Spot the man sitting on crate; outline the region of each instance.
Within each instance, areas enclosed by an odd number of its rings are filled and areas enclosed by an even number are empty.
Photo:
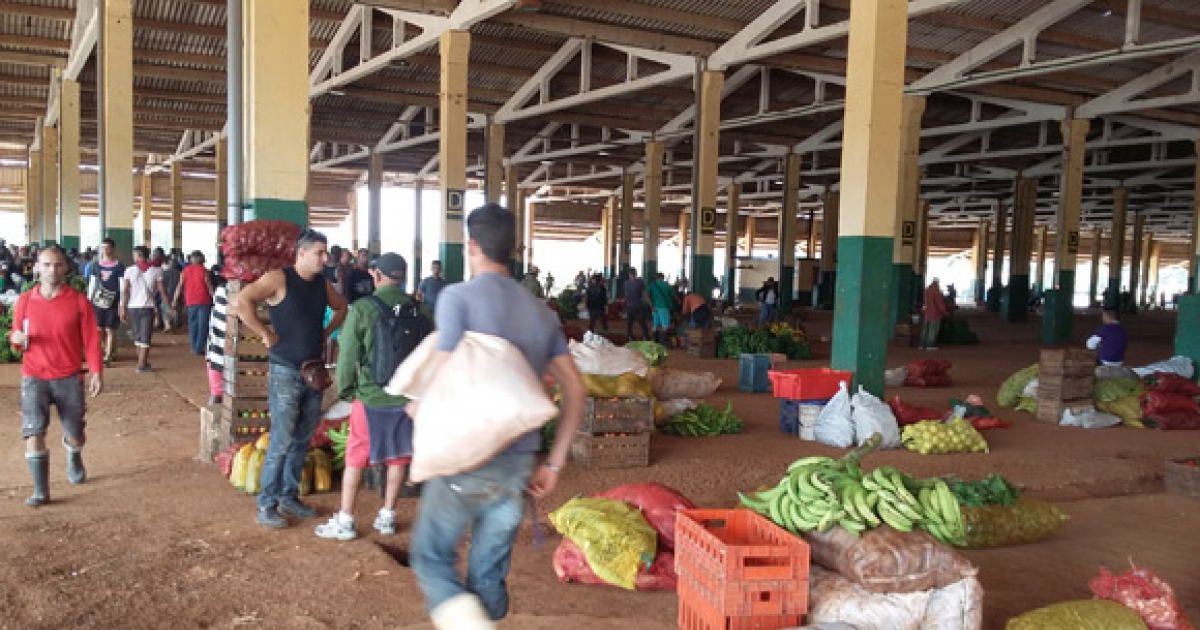
[[[342,488],[341,509],[315,531],[318,537],[346,541],[356,538],[353,509],[364,469],[370,464],[386,463],[387,474],[384,504],[372,526],[382,534],[395,534],[396,507],[406,467],[412,461],[413,421],[403,410],[409,399],[389,395],[382,389],[400,364],[431,330],[431,325],[412,299],[403,292],[407,262],[394,252],[381,256],[370,273],[376,289],[373,294],[356,300],[350,307],[340,337],[336,384],[339,398],[353,403]]]
[[[318,512],[298,500],[300,482],[309,444],[321,417],[322,386],[329,385],[323,358],[326,342],[346,317],[346,301],[322,273],[328,257],[326,236],[307,228],[297,240],[295,265],[270,272],[240,291],[230,306],[243,325],[263,339],[269,350],[270,443],[261,472],[262,490],[258,499],[257,522],[264,527],[278,529],[288,526],[284,514],[304,519],[316,516]],[[259,320],[255,310],[262,303],[269,305],[271,330]],[[327,306],[334,312],[328,326],[322,326]]]
[[[535,470],[535,459],[541,443],[541,431],[532,431],[474,471],[432,478],[424,484],[411,545],[411,562],[437,630],[486,630],[507,615],[509,603],[506,581],[515,539],[523,513],[524,493],[541,498],[553,492],[582,418],[586,389],[571,357],[557,318],[540,299],[520,289],[507,270],[515,240],[516,223],[513,213],[497,204],[488,204],[468,215],[468,254],[472,280],[449,287],[440,295],[435,319],[439,335],[436,353],[427,366],[427,382],[433,382],[467,331],[477,332],[505,339],[520,350],[536,375],[549,374],[563,388],[563,401],[557,438],[543,465]],[[457,547],[468,529],[472,535],[465,583],[457,571]],[[409,415],[419,416],[414,407]]]

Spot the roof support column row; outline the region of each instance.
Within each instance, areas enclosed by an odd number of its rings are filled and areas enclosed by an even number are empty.
[[[1091,266],[1089,297],[1089,308],[1096,304],[1099,284],[1099,266],[1102,250],[1103,228],[1095,228],[1092,235]]]
[[[459,282],[465,278],[464,250],[464,223],[467,156],[468,94],[468,76],[471,36],[468,31],[450,30],[440,36],[440,52],[441,66],[439,103],[440,107],[439,166],[440,183],[442,194],[442,241],[439,254],[445,280],[450,283]]]
[[[658,254],[661,226],[661,209],[663,174],[664,143],[658,141],[652,141],[645,144],[646,158],[646,167],[644,176],[645,198],[643,216],[643,278],[650,279],[656,277],[658,270]]]
[[[525,209],[524,194],[519,187],[519,172],[516,164],[508,164],[504,171],[506,207],[514,214],[514,221],[516,226],[514,248],[510,265],[510,273],[515,278],[522,278],[526,270],[523,264],[523,253],[525,246]]]
[[[99,65],[100,69],[103,115],[100,124],[103,130],[100,157],[102,237],[113,239],[117,253],[129,255],[134,243],[133,224],[133,89],[132,41],[133,37],[132,0],[104,0],[102,6]],[[307,157],[307,148],[301,152]]]
[[[890,327],[888,317],[892,272],[889,262],[893,259],[897,200],[900,181],[901,118],[907,31],[907,2],[855,3],[851,8],[846,93],[855,95],[846,105],[841,170],[842,205],[839,220],[837,287],[834,318],[832,367],[855,372],[855,382],[878,396],[882,396]]]
[[[40,149],[30,149],[28,153],[27,166],[25,177],[26,205],[26,243],[32,243],[41,241],[42,227],[42,213],[41,209],[42,185],[42,153]]]
[[[382,193],[383,155],[375,151],[371,151],[368,158],[367,182],[368,186],[367,231],[367,248],[372,259],[377,258],[382,254],[381,234],[382,230]]]
[[[1012,241],[1008,293],[1003,315],[1006,322],[1023,322],[1028,320],[1028,307],[1030,299],[1030,264],[1033,253],[1038,180],[1033,178],[1018,177],[1014,186],[1014,196]]]
[[[988,261],[988,245],[990,234],[990,220],[980,220],[980,224],[975,232],[972,258],[975,270],[975,274],[972,289],[973,300],[977,305],[983,304],[986,290],[986,273]]]
[[[1176,332],[1174,342],[1176,355],[1187,356],[1200,365],[1200,160],[1196,166],[1195,195],[1194,201],[1192,236],[1189,265],[1189,292],[1179,298],[1176,320]],[[1200,142],[1196,142],[1197,155],[1200,155]]]
[[[689,272],[693,291],[706,298],[711,297],[715,279],[713,258],[716,223],[716,200],[718,189],[719,134],[721,103],[725,77],[722,71],[704,71],[700,79],[699,114],[695,122],[698,127],[699,140],[694,163],[693,176],[696,180],[693,189],[697,192],[692,219],[692,231],[694,243]]]
[[[1131,312],[1136,312],[1143,269],[1145,224],[1147,214],[1135,212],[1130,254],[1130,278],[1128,288],[1129,301],[1128,308]]]
[[[152,200],[153,180],[153,175],[148,169],[144,169],[140,181],[140,198],[141,204],[138,217],[138,223],[141,233],[139,243],[148,246],[152,243],[152,224],[153,204]]]
[[[894,323],[908,319],[921,286],[916,281],[914,272],[917,255],[917,217],[920,194],[921,169],[919,159],[921,121],[926,103],[925,96],[904,96],[903,100],[900,139],[899,189],[895,205],[900,233],[894,244],[892,302],[890,322]]]
[[[60,87],[58,124],[60,132],[60,144],[59,148],[60,162],[60,209],[58,221],[58,232],[60,243],[66,249],[80,250],[80,198],[81,194],[80,159],[80,122],[81,116],[80,87],[78,81],[62,80]]]
[[[794,295],[795,277],[797,218],[799,207],[800,171],[801,156],[790,152],[785,159],[784,196],[778,223],[778,254],[780,269],[778,281],[778,316],[785,316],[791,312]]]
[[[620,204],[620,219],[618,257],[618,269],[623,279],[628,278],[631,267],[632,245],[632,227],[634,196],[635,176],[626,170],[622,178],[622,192]],[[644,278],[647,283],[653,280],[653,277]]]
[[[729,185],[726,190],[727,208],[726,243],[725,269],[722,293],[727,303],[732,304],[736,303],[736,276],[738,249],[738,240],[741,185],[735,183]]]
[[[1047,294],[1044,311],[1042,338],[1043,343],[1067,343],[1071,340],[1076,268],[1079,246],[1079,233],[1082,205],[1084,166],[1087,136],[1090,126],[1090,119],[1069,119],[1062,122],[1062,133],[1064,145],[1062,173],[1060,183],[1056,252],[1056,268],[1055,291]]]
[[[40,242],[44,245],[49,245],[57,243],[57,215],[59,192],[59,153],[58,130],[51,126],[46,126],[41,129],[42,135],[42,219],[41,223],[42,231]]]
[[[182,250],[183,230],[182,225],[183,203],[183,192],[182,161],[177,160],[171,163],[170,179],[171,203],[172,248]]]
[[[1126,217],[1128,206],[1128,189],[1124,187],[1118,187],[1113,190],[1112,232],[1110,242],[1110,250],[1108,274],[1108,286],[1103,298],[1103,308],[1107,310],[1119,310],[1120,306],[1122,271],[1124,264],[1126,229]]]

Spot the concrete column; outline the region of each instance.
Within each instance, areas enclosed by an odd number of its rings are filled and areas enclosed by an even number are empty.
[[[413,282],[408,289],[414,293],[422,280],[423,248],[423,215],[424,184],[423,180],[417,180],[414,184],[414,251],[412,265]]]
[[[1159,293],[1159,276],[1162,246],[1162,242],[1154,241],[1152,245],[1149,259],[1147,284],[1149,297],[1148,302],[1152,303],[1156,301],[1156,297]]]
[[[214,192],[216,221],[219,235],[228,224],[228,141],[224,138],[218,138],[215,148],[215,173],[216,177],[214,181],[216,188]],[[356,203],[356,195],[352,192],[350,196]],[[358,239],[356,230],[353,238]]]
[[[1123,267],[1125,254],[1126,222],[1126,216],[1128,208],[1128,189],[1124,187],[1118,187],[1113,190],[1113,230],[1110,242],[1110,252],[1108,276],[1108,287],[1104,297],[1104,308],[1114,310],[1119,308]]]
[[[170,188],[171,196],[172,247],[182,249],[183,245],[183,228],[182,224],[183,210],[183,191],[182,162],[177,160],[171,163]]]
[[[1035,238],[1036,270],[1033,280],[1033,285],[1040,291],[1045,291],[1045,271],[1047,259],[1048,235],[1048,225],[1040,225],[1035,228]]]
[[[524,243],[524,228],[523,205],[520,201],[519,172],[517,165],[509,164],[504,167],[504,194],[505,206],[513,213],[516,226],[514,248],[510,265],[510,273],[515,278],[521,278],[524,274],[524,268],[522,262]]]
[[[81,195],[80,158],[80,87],[78,82],[70,80],[62,80],[59,99],[60,159],[60,208],[58,233],[62,246],[68,250],[81,248],[80,235],[80,199]]]
[[[1082,204],[1084,164],[1086,153],[1086,140],[1090,125],[1090,120],[1069,119],[1062,122],[1062,133],[1064,145],[1062,173],[1060,177],[1060,185],[1055,264],[1056,263],[1054,294],[1047,294],[1044,310],[1042,339],[1043,343],[1068,343],[1071,339],[1076,276],[1075,272],[1079,247]]]
[[[974,300],[977,305],[981,305],[985,302],[986,280],[986,273],[988,261],[988,247],[991,224],[989,220],[981,220],[974,237],[972,258],[975,270],[975,276],[972,284]]]
[[[59,142],[58,131],[56,127],[45,126],[41,128],[42,138],[42,230],[41,244],[46,245],[57,243],[59,183]]]
[[[1180,297],[1176,321],[1175,354],[1191,358],[1195,364],[1200,364],[1200,161],[1198,159],[1195,172],[1192,235],[1188,254],[1189,280],[1189,293]],[[1200,156],[1200,140],[1195,145],[1197,155]]]
[[[634,204],[635,175],[626,171],[623,180],[620,211],[620,219],[618,257],[618,266],[621,274],[627,277],[631,267],[632,251],[632,228]],[[646,278],[647,283],[654,278]]]
[[[715,71],[705,71],[701,78],[699,115],[697,120],[699,141],[692,176],[698,179],[693,188],[698,194],[698,198],[694,200],[693,233],[695,241],[690,265],[691,286],[696,293],[706,297],[710,296],[714,287],[714,271],[713,258],[716,224],[716,202],[718,182],[719,136],[720,113],[725,74]]]
[[[680,275],[686,278],[689,274],[688,267],[688,255],[687,250],[690,239],[690,222],[689,213],[685,210],[681,210],[678,219],[678,227],[680,254]]]
[[[746,243],[745,254],[748,256],[752,256],[756,244],[757,218],[752,215],[746,218],[745,227],[745,239]]]
[[[838,252],[840,193],[833,191],[827,191],[823,198],[823,217],[821,235],[821,256],[818,295],[818,306],[827,309],[833,308],[836,286],[836,278],[838,267],[837,250]]]
[[[463,248],[467,155],[468,75],[471,35],[468,31],[452,30],[441,35],[440,42],[441,63],[440,122],[440,145],[439,178],[442,194],[442,241],[439,255],[445,280],[452,283],[462,281],[466,275]]]
[[[26,229],[25,245],[41,241],[42,227],[42,154],[41,149],[31,149],[28,153],[28,162],[25,175]]]
[[[1145,231],[1146,214],[1135,212],[1130,255],[1130,276],[1128,287],[1128,291],[1132,303],[1131,308],[1135,310],[1138,303],[1139,288],[1143,266],[1143,239]]]
[[[533,264],[534,256],[536,213],[537,204],[529,203],[522,197],[522,204],[524,204],[524,208],[526,239],[526,259],[525,266],[527,270]]]
[[[918,203],[918,237],[914,267],[914,280],[915,288],[914,302],[921,302],[927,271],[932,229],[929,220],[929,200],[921,199]]]
[[[1102,248],[1103,229],[1097,228],[1093,230],[1091,256],[1091,271],[1089,295],[1089,307],[1097,303],[1097,299],[1099,288],[1099,271]]]
[[[1012,322],[1023,322],[1028,320],[1028,306],[1030,299],[1030,267],[1034,245],[1038,179],[1020,177],[1015,181],[1014,196],[1012,238],[1012,245],[1009,274],[1008,295],[1003,314],[1005,321]]]
[[[381,220],[382,210],[382,192],[383,154],[371,150],[368,162],[368,197],[367,220],[367,247],[372,258],[382,255],[382,246],[381,242],[382,224]]]
[[[140,180],[140,199],[141,203],[138,217],[141,234],[139,243],[144,246],[151,246],[152,238],[153,196],[153,176],[148,168],[143,170]]]
[[[1147,297],[1149,289],[1151,260],[1154,244],[1153,234],[1147,230],[1143,235],[1142,251],[1142,261],[1140,266],[1141,274],[1139,285],[1140,292],[1133,297],[1141,307],[1145,309],[1147,302]]]
[[[502,186],[505,174],[503,162],[504,158],[505,126],[501,124],[489,124],[487,128],[486,149],[485,192],[485,198],[488,203],[500,203],[502,196]]]
[[[995,232],[993,246],[992,286],[986,297],[987,311],[999,313],[1001,309],[1001,301],[1003,286],[1003,267],[1006,251],[1006,239],[1008,215],[1008,208],[1002,204],[996,204],[994,220]]]
[[[820,235],[820,224],[816,217],[816,208],[810,210],[808,222],[808,231],[806,243],[806,256],[810,259],[817,259],[817,251]]]
[[[664,145],[661,141],[652,141],[645,144],[646,156],[646,169],[644,175],[645,197],[643,216],[643,276],[647,278],[655,277],[658,272],[658,251],[660,243]]]
[[[884,373],[891,326],[886,317],[891,288],[896,216],[895,204],[899,194],[902,105],[909,6],[902,2],[853,3],[849,23],[847,94],[853,94],[845,109],[840,191],[845,195],[840,206],[836,304],[834,317],[832,367],[855,372],[855,382],[880,397],[884,394]],[[826,216],[826,226],[834,225],[832,219]]]
[[[351,190],[347,195],[347,211],[351,234],[350,239],[350,246],[356,255],[359,248],[359,221],[358,196],[356,190]]]
[[[799,197],[801,156],[790,152],[784,160],[784,196],[777,226],[777,232],[779,267],[779,275],[777,279],[780,286],[778,312],[781,316],[790,313],[794,297],[797,223],[799,208]]]
[[[1189,293],[1200,294],[1200,283],[1198,279],[1200,275],[1200,159],[1198,159],[1195,169],[1194,178],[1194,191],[1192,237],[1190,245],[1188,258],[1189,278],[1188,283]],[[1195,145],[1197,156],[1200,156],[1200,141],[1196,141]]]
[[[604,241],[605,253],[605,275],[609,280],[609,293],[615,298],[623,296],[623,282],[619,275],[619,270],[617,262],[618,252],[619,209],[617,197],[614,195],[609,197],[605,210],[605,237]]]
[[[891,318],[892,323],[908,318],[921,283],[916,282],[914,270],[916,260],[917,228],[917,216],[920,192],[921,170],[919,160],[921,120],[926,104],[926,98],[922,96],[904,96],[902,104],[899,165],[900,180],[895,203],[896,221],[900,236],[894,242],[892,285]]]
[[[738,250],[739,218],[741,184],[733,183],[726,188],[727,211],[724,286],[723,293],[728,304],[736,303],[736,275]]]
[[[245,141],[246,220],[263,219],[287,220],[306,227],[309,223],[307,197],[308,192],[310,119],[309,84],[309,5],[291,0],[256,0],[244,3],[244,83]]]

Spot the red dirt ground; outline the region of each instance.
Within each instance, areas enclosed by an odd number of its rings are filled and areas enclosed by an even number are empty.
[[[52,505],[33,511],[21,505],[30,487],[18,431],[19,366],[0,366],[0,403],[13,410],[0,435],[11,446],[0,462],[0,585],[0,629],[117,628],[428,628],[413,575],[387,552],[408,546],[408,531],[389,538],[371,533],[349,544],[319,540],[312,534],[317,518],[278,533],[255,526],[253,498],[235,492],[213,467],[196,462],[198,404],[207,396],[202,360],[187,353],[185,338],[173,335],[154,354],[155,375],[135,375],[129,357],[107,373],[107,391],[89,408],[88,484],[76,488],[65,483],[62,449],[52,448]],[[926,456],[900,450],[872,455],[867,465],[892,464],[915,474],[1006,475],[1033,496],[1061,501],[1073,520],[1053,538],[1030,546],[966,553],[980,567],[985,593],[985,628],[999,630],[1010,616],[1053,602],[1090,597],[1085,584],[1100,564],[1122,570],[1131,561],[1152,568],[1172,584],[1195,619],[1200,619],[1200,535],[1200,501],[1162,493],[1162,463],[1168,457],[1200,454],[1198,434],[1114,429],[1091,431],[1044,426],[1030,416],[1005,410],[998,415],[1017,424],[1013,429],[988,431],[991,454]],[[713,370],[726,381],[710,402],[732,400],[749,433],[712,439],[654,436],[651,468],[600,472],[569,468],[559,492],[538,506],[542,517],[571,497],[625,483],[653,480],[674,486],[703,506],[732,507],[737,491],[775,482],[792,459],[835,450],[785,437],[778,432],[778,402],[768,394],[751,395],[736,391],[736,361],[694,360],[675,351],[670,366]],[[527,525],[518,542],[510,582],[514,614],[501,627],[539,630],[552,628],[665,630],[675,626],[676,601],[674,593],[629,593],[609,588],[558,584],[549,561],[558,536],[534,550]],[[948,397],[978,392],[993,405],[997,387],[1008,374],[1037,360],[1036,323],[1009,326],[984,315],[970,318],[984,344],[968,348],[943,348],[934,356],[952,361],[955,387],[939,390],[895,389],[909,402],[942,407]],[[1131,319],[1131,365],[1169,357],[1174,323],[1170,314],[1148,313]],[[790,363],[788,367],[819,366],[828,358],[829,313],[816,313],[807,325],[821,360]],[[367,492],[359,498],[358,521],[368,525],[380,499]],[[909,348],[892,348],[888,365],[895,366],[926,355]],[[324,516],[336,508],[336,493],[312,498]],[[415,500],[401,503],[401,523],[411,523]],[[1081,339],[1097,322],[1081,316],[1075,325]]]

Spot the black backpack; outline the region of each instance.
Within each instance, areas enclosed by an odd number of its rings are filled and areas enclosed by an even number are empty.
[[[380,315],[374,327],[374,345],[371,361],[372,374],[377,385],[383,386],[389,382],[398,367],[432,330],[430,323],[420,312],[416,303],[410,300],[403,301],[391,309],[375,295],[365,296],[376,307]]]

